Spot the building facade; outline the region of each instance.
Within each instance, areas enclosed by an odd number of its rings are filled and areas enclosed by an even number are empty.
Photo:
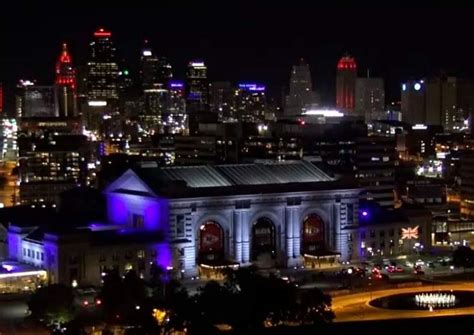
[[[74,117],[76,114],[76,90],[77,86],[76,81],[76,72],[73,66],[71,57],[66,44],[63,44],[62,52],[61,53],[56,64],[55,73],[56,75],[55,82],[59,113],[59,117]]]
[[[187,135],[189,132],[189,121],[187,112],[186,107],[185,90],[185,86],[183,82],[177,81],[170,81],[168,84],[167,106],[163,123],[165,134],[172,134]]]
[[[308,63],[307,65],[302,58],[299,64],[293,66],[290,77],[289,94],[286,96],[284,112],[285,115],[300,115],[311,108],[312,105],[317,105],[319,102],[315,93],[312,87],[312,82],[310,69]]]
[[[340,261],[362,259],[375,254],[396,255],[409,252],[415,243],[425,243],[421,231],[429,236],[429,230],[425,230],[425,221],[404,219],[376,222],[369,219],[376,214],[367,208],[359,209],[359,188],[350,182],[330,177],[312,163],[304,161],[291,162],[178,167],[144,167],[126,172],[107,187],[105,193],[107,200],[107,221],[90,223],[71,229],[63,220],[54,228],[41,228],[36,221],[29,226],[10,224],[8,231],[9,259],[34,265],[47,270],[51,281],[69,284],[75,280],[80,284],[100,284],[102,274],[114,267],[122,273],[134,269],[144,278],[148,278],[153,264],[162,267],[178,278],[187,278],[199,275],[211,277],[223,268],[253,265],[263,268],[306,266],[317,268],[335,265]],[[420,232],[406,236],[403,229]]]
[[[221,81],[219,82],[214,82],[211,84],[210,95],[210,111],[218,115],[218,121],[223,122],[236,122],[235,103],[235,90],[231,83],[226,81]]]
[[[116,49],[112,39],[112,33],[101,28],[96,31],[93,36],[93,40],[90,44],[90,54],[87,66],[87,92],[86,125],[89,130],[106,133],[108,128],[111,128],[110,123],[115,122],[118,113],[119,101],[119,69],[116,57]]]
[[[357,74],[357,67],[355,59],[353,57],[346,55],[340,59],[337,65],[336,86],[336,106],[339,110],[349,112],[353,112],[355,108],[355,94]]]
[[[396,141],[394,137],[368,136],[369,137],[357,138],[355,145],[355,152],[354,156],[355,162],[356,177],[359,182],[359,186],[364,190],[361,193],[361,200],[377,202],[380,206],[388,208],[393,208],[394,204],[395,176],[395,167],[398,163],[398,159],[396,149]]]
[[[419,124],[425,124],[426,120],[425,96],[426,86],[424,80],[420,80],[418,81],[409,81],[402,84],[401,101],[401,106],[402,120],[412,125]]]
[[[253,83],[239,83],[235,93],[235,102],[237,118],[240,122],[251,123],[255,123],[263,121],[265,118],[266,105],[265,86]]]
[[[207,77],[207,66],[201,61],[191,61],[188,65],[186,76],[186,99],[187,109],[190,114],[199,112],[208,111],[209,107],[209,85]]]
[[[356,112],[363,116],[367,122],[378,119],[380,114],[384,113],[385,105],[385,99],[384,82],[382,78],[369,78],[357,78],[355,90],[355,108]]]

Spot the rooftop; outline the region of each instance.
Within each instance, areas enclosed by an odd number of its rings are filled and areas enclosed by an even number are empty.
[[[352,189],[357,188],[354,183],[348,180],[340,180],[332,177],[313,163],[301,160],[302,161],[268,162],[245,164],[233,164],[210,166],[145,167],[133,171],[157,194],[169,197],[185,197],[219,195],[228,195],[306,191],[315,190]],[[128,190],[120,190],[125,192]]]

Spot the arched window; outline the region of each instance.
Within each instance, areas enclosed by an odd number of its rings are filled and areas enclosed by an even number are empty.
[[[224,232],[221,226],[216,222],[212,221],[208,221],[202,225],[201,225],[199,233],[199,255],[200,261],[213,261],[224,257]]]
[[[314,214],[310,214],[304,219],[303,226],[303,235],[302,252],[305,254],[311,254],[319,251],[325,249],[324,232],[324,223],[322,219],[318,215]]]
[[[276,239],[275,226],[271,220],[265,217],[261,217],[253,224],[252,231],[252,257],[254,260],[258,258],[259,255],[266,253],[270,254],[274,259],[276,252]]]

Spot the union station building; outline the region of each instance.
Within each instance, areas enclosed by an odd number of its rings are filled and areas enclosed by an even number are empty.
[[[8,229],[8,250],[10,259],[31,264],[48,271],[51,281],[69,283],[74,280],[81,283],[98,284],[105,270],[114,267],[122,271],[135,268],[143,277],[149,276],[151,264],[157,264],[172,272],[178,279],[196,276],[216,276],[223,268],[253,265],[262,268],[303,266],[317,268],[335,265],[342,261],[362,259],[376,255],[396,255],[410,252],[416,246],[429,246],[429,217],[422,215],[400,216],[377,225],[369,222],[373,211],[367,207],[359,209],[359,195],[361,191],[352,181],[330,176],[312,162],[303,161],[228,165],[175,167],[143,167],[126,172],[107,187],[105,193],[107,204],[107,222],[95,222],[71,231],[43,229],[34,225],[18,227],[12,222]],[[405,237],[406,228],[412,233]]]

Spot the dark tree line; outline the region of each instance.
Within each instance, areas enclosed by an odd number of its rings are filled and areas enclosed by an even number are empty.
[[[236,333],[246,333],[261,330],[265,327],[297,325],[317,326],[331,322],[335,318],[331,308],[331,298],[317,289],[300,290],[297,286],[275,277],[259,275],[253,268],[244,268],[226,273],[226,280],[222,282],[211,281],[199,289],[198,293],[192,296],[177,282],[167,278],[166,273],[157,269],[149,283],[142,280],[132,270],[123,277],[111,270],[104,278],[103,286],[98,297],[101,301],[101,305],[97,312],[104,323],[108,325],[127,325],[133,334],[170,334],[175,331],[185,331],[189,334],[213,334],[223,327],[231,328]],[[59,321],[65,323],[73,318],[74,311],[72,289],[59,285],[51,285],[37,291],[31,298],[30,308],[34,317],[41,319],[50,311],[68,316]],[[45,309],[40,307],[44,304],[49,307]],[[69,327],[72,335],[74,327]]]

